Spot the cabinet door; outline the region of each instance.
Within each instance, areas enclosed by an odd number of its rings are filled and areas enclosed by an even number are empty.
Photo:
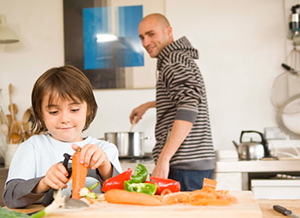
[[[214,175],[214,179],[218,182],[217,185],[217,190],[223,190],[238,191],[242,191],[242,173],[215,173]]]

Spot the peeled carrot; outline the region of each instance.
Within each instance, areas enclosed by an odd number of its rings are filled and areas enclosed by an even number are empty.
[[[73,154],[72,161],[72,176],[71,174],[72,180],[72,198],[75,199],[80,199],[80,195],[79,193],[80,189],[84,187],[88,169],[84,165],[80,163],[79,157],[80,157],[81,148],[79,147],[75,153]]]
[[[211,179],[205,178],[203,180],[203,189],[201,190],[214,191],[216,190],[217,182],[217,181]]]
[[[162,201],[164,205],[170,205],[178,203],[189,203],[189,200],[190,192],[178,192],[174,193],[170,193],[163,196]]]
[[[143,205],[152,206],[157,206],[162,204],[162,203],[159,198],[147,194],[134,192],[130,192],[125,190],[117,189],[112,189],[108,191],[107,191],[104,196],[105,196],[105,200],[110,203],[125,204]]]
[[[200,206],[226,206],[231,205],[231,202],[229,200],[221,199],[198,199],[192,198],[194,199],[190,199],[190,203],[191,205]]]

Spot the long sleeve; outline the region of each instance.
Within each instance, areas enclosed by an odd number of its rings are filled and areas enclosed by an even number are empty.
[[[28,180],[15,179],[8,182],[5,187],[3,194],[3,199],[6,206],[10,208],[22,208],[34,203],[40,203],[39,200],[47,193],[38,194],[32,193],[33,189],[34,189],[41,179],[42,177],[38,178],[36,178]]]

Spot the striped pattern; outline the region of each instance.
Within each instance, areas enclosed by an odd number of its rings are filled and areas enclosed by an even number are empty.
[[[194,124],[190,133],[170,161],[170,165],[173,166],[184,162],[188,169],[191,169],[187,162],[198,163],[202,160],[214,160],[214,154],[209,117],[205,87],[203,79],[197,66],[194,59],[198,59],[198,51],[192,47],[186,37],[183,37],[163,49],[158,57],[157,68],[159,72],[156,87],[156,98],[157,120],[155,131],[156,140],[156,144],[153,150],[153,157],[156,162],[159,155],[167,139],[173,123],[176,117],[182,112],[195,115],[195,119]]]

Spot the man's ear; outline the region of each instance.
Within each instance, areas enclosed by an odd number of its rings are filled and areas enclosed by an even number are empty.
[[[167,33],[169,38],[172,38],[173,41],[173,35],[172,28],[173,27],[169,26],[167,28]]]

